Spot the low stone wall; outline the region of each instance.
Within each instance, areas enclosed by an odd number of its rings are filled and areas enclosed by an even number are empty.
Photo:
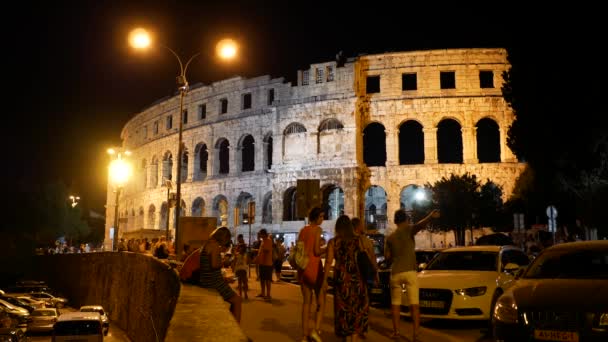
[[[106,252],[104,253],[66,254],[39,256],[21,263],[19,269],[28,271],[21,273],[27,279],[45,280],[51,288],[69,299],[68,305],[74,307],[97,304],[102,305],[108,312],[112,322],[124,331],[133,342],[184,341],[201,341],[244,342],[249,341],[229,311],[229,306],[217,292],[191,285],[180,283],[177,273],[166,264],[148,255],[124,252]]]
[[[35,257],[31,269],[31,278],[46,280],[50,287],[63,294],[69,299],[69,305],[75,307],[90,304],[101,304],[108,312],[112,323],[124,330],[132,341],[160,341],[164,340],[180,294],[180,281],[175,272],[166,264],[154,258],[140,254],[107,252],[105,253],[70,254]]]

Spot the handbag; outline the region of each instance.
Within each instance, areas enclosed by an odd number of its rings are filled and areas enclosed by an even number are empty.
[[[363,249],[362,244],[359,237],[359,250],[356,255],[359,272],[363,280],[368,281],[372,281],[374,278],[376,272],[372,263],[369,258],[367,252]]]

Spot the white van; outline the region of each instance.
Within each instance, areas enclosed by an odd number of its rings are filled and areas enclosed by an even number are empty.
[[[102,342],[103,340],[102,324],[101,317],[98,312],[69,312],[60,315],[54,325],[52,339],[53,342],[67,342],[71,341],[88,342]]]

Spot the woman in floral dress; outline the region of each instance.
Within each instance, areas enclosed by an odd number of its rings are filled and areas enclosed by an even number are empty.
[[[336,237],[328,242],[327,257],[325,264],[325,276],[323,286],[327,287],[327,275],[335,257],[334,276],[334,322],[335,334],[340,337],[345,337],[350,341],[358,341],[359,337],[368,331],[369,302],[365,283],[359,272],[356,255],[362,248],[358,237],[355,233],[349,217],[344,215],[337,219],[335,229]]]

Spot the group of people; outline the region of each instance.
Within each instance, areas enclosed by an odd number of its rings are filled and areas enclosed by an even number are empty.
[[[335,236],[325,246],[321,242],[322,229],[321,225],[324,219],[324,211],[317,206],[309,211],[308,224],[300,230],[298,238],[303,244],[303,250],[309,259],[305,269],[298,269],[298,279],[303,297],[301,319],[303,336],[302,341],[321,341],[321,323],[323,319],[329,275],[333,266],[334,294],[334,331],[337,336],[346,338],[350,341],[357,341],[367,333],[369,325],[369,310],[370,306],[367,287],[369,279],[365,279],[360,269],[359,255],[366,254],[375,272],[375,278],[370,281],[378,281],[378,267],[372,243],[366,236],[363,222],[357,218],[352,219],[345,215],[338,217],[335,226]],[[385,258],[392,263],[391,284],[393,330],[392,337],[400,336],[398,325],[400,314],[402,285],[406,287],[414,325],[412,339],[417,341],[420,321],[420,316],[416,275],[415,241],[414,236],[431,218],[438,217],[438,211],[433,211],[426,217],[416,223],[412,223],[404,210],[397,210],[393,219],[398,228],[388,237],[385,250]],[[233,268],[238,279],[238,295],[229,285],[221,275],[221,253],[229,248],[231,244],[229,228],[221,227],[214,231],[201,250],[200,263],[200,283],[202,287],[215,288],[231,306],[231,310],[236,320],[240,322],[243,291],[247,299],[247,267],[249,266],[247,248],[240,234],[237,240]],[[262,229],[259,234],[260,244],[255,261],[260,265],[259,276],[261,284],[261,294],[257,295],[270,301],[273,263],[273,244],[266,230]],[[325,265],[321,262],[325,256]]]

